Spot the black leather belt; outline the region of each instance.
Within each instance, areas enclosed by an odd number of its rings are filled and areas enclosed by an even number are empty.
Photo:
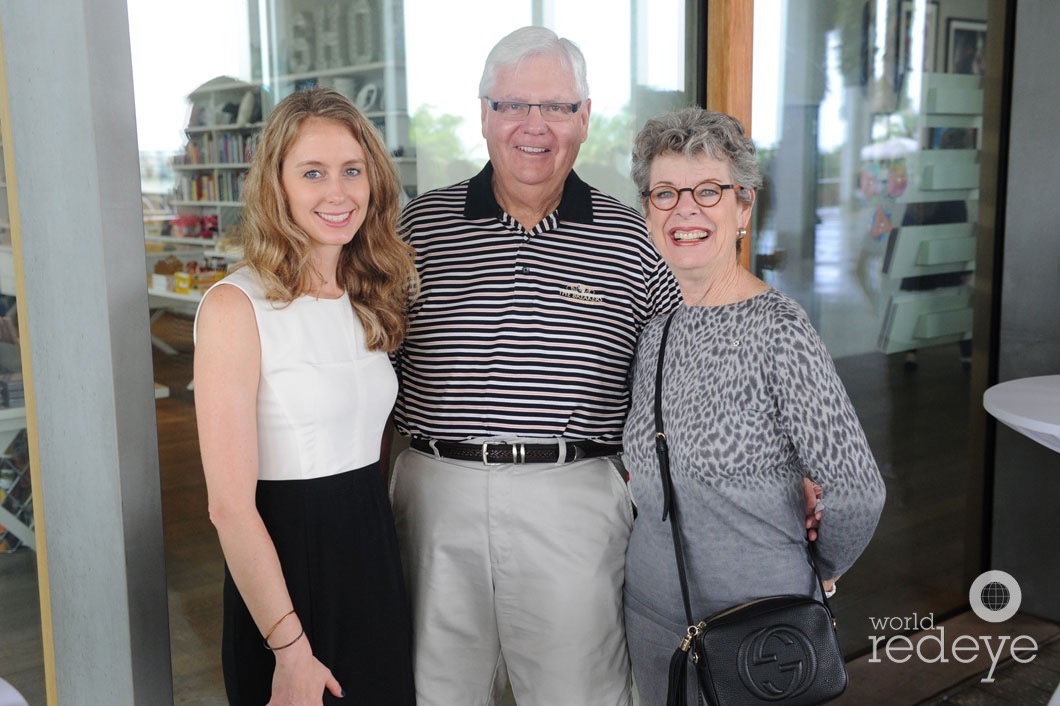
[[[496,442],[470,443],[436,441],[414,436],[410,441],[410,447],[419,451],[451,459],[475,461],[490,465],[533,463],[566,463],[581,459],[614,455],[620,452],[621,444],[604,444],[587,441],[565,441],[565,457],[561,460],[559,456],[561,446],[557,443],[546,443],[538,444],[500,441]]]

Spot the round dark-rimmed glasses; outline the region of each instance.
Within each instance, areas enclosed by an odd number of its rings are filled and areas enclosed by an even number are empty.
[[[646,192],[641,192],[641,196],[650,200],[651,204],[660,210],[668,211],[674,209],[677,205],[683,192],[689,192],[696,203],[701,207],[708,208],[713,206],[720,202],[725,190],[742,190],[742,186],[735,184],[722,184],[712,181],[704,181],[693,187],[678,188],[669,184],[660,184]]]
[[[542,118],[547,121],[557,122],[568,119],[580,109],[581,102],[567,103],[560,102],[536,103],[492,100],[488,97],[484,97],[489,107],[501,117],[510,120],[523,120],[529,115],[531,108],[535,107],[539,108]]]

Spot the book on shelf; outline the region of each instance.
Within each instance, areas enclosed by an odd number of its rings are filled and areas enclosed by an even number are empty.
[[[5,373],[0,375],[0,405],[6,408],[17,408],[25,406],[25,402],[23,380],[21,373]]]

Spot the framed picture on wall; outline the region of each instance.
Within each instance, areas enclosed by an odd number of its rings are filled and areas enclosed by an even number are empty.
[[[897,22],[895,78],[896,82],[896,90],[900,91],[907,73],[913,70],[931,72],[935,70],[935,51],[937,30],[938,2],[932,0],[923,4],[924,10],[922,21],[915,13],[917,4],[914,0],[900,0]],[[914,31],[922,26],[923,34],[921,43],[915,41]],[[920,55],[920,66],[914,66],[915,53]]]
[[[982,75],[985,62],[985,46],[987,26],[984,21],[958,18],[948,18],[947,23],[946,64],[946,73],[953,73]]]

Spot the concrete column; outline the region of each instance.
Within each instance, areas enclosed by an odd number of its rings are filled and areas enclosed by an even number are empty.
[[[172,704],[167,602],[139,176],[126,0],[0,0],[0,34],[7,73],[12,143],[4,147],[13,154],[23,273],[20,296],[25,307],[32,380],[26,385],[35,405],[37,485],[33,488],[42,584],[48,588],[41,607],[52,628],[45,635],[49,704]]]

